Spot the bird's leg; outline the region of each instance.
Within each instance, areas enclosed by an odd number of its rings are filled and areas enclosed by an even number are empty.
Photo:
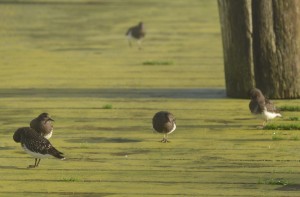
[[[41,160],[42,159],[37,159],[37,161],[35,165],[37,168],[39,164]]]
[[[130,47],[132,46],[131,39],[128,39],[128,43]]]
[[[35,164],[34,165],[30,165],[26,168],[33,168],[37,167],[37,160],[39,159],[35,158]]]
[[[168,137],[167,134],[164,134],[164,136],[162,140],[160,141],[164,143],[165,143],[169,142],[167,138]]]
[[[262,125],[257,127],[258,129],[262,129],[266,126],[267,120],[264,120],[262,124]]]
[[[266,125],[268,120],[265,120],[262,125],[264,128]]]
[[[139,50],[143,49],[142,48],[141,43],[143,41],[139,40],[137,42]]]

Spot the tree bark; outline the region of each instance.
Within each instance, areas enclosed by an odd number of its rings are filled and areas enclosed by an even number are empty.
[[[300,0],[252,0],[253,30],[253,55],[256,86],[261,89],[264,94],[272,98],[300,98],[300,33]]]
[[[254,78],[252,51],[252,27],[251,4],[251,0],[218,0],[219,13],[220,19],[222,36],[223,46],[224,63],[225,73],[225,79],[227,96],[231,97],[242,98],[248,98],[248,92],[254,85]]]

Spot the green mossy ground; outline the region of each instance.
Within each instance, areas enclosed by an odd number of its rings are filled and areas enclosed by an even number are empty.
[[[108,1],[86,4],[79,0],[75,3],[1,4],[0,9],[1,23],[0,36],[1,49],[0,68],[0,196],[265,196],[299,196],[300,187],[299,130],[263,130],[256,127],[263,122],[249,114],[248,100],[225,98],[222,50],[217,5],[216,1],[183,0],[115,1]],[[52,158],[42,160],[39,167],[35,169],[25,168],[35,160],[25,153],[12,139],[13,132],[19,127],[28,126],[31,119],[44,111],[50,113],[55,120],[54,124],[55,130],[51,142],[56,148],[65,153],[66,160],[62,161]],[[153,132],[151,124],[152,115],[159,110],[169,110],[176,116],[177,129],[169,138],[171,142],[164,144],[158,141],[164,136]],[[128,27],[140,21],[144,20],[148,32],[143,43],[143,50],[139,50],[135,43],[130,49],[124,35]],[[275,128],[281,125],[298,125],[299,111],[282,111],[283,117],[270,122]],[[300,100],[275,100],[276,106],[299,106]]]

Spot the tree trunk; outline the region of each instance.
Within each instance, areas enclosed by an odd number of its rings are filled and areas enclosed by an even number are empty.
[[[300,98],[300,25],[300,0],[252,0],[253,30],[253,55],[256,86],[261,89],[263,93],[269,97],[276,98]]]
[[[231,97],[246,98],[248,97],[248,92],[254,85],[253,67],[252,54],[252,28],[251,5],[251,0],[218,0],[219,14],[220,18],[223,46],[225,76],[226,88],[227,96]]]

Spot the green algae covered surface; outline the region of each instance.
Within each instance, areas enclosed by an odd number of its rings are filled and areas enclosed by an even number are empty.
[[[299,130],[261,130],[256,127],[263,122],[249,114],[248,100],[230,99],[225,96],[222,52],[217,5],[216,1],[194,0],[157,0],[141,1],[137,0],[71,1],[48,1],[22,1],[8,2],[0,4],[0,69],[0,196],[169,196],[299,196],[300,180]],[[57,149],[65,153],[66,160],[62,161],[52,158],[42,160],[39,167],[35,169],[25,168],[34,161],[12,138],[13,133],[18,127],[28,126],[30,120],[45,111],[53,115],[55,131],[50,141]],[[176,116],[177,130],[169,136],[171,142],[166,144],[158,142],[163,136],[152,131],[151,120],[154,114],[160,110],[169,110]],[[136,43],[129,47],[125,34],[127,28],[140,22],[144,21],[147,33],[142,50],[138,50]],[[274,128],[278,125],[299,124],[300,111],[283,111],[283,118],[273,120]],[[274,102],[279,106],[300,106],[300,100],[278,100]]]

